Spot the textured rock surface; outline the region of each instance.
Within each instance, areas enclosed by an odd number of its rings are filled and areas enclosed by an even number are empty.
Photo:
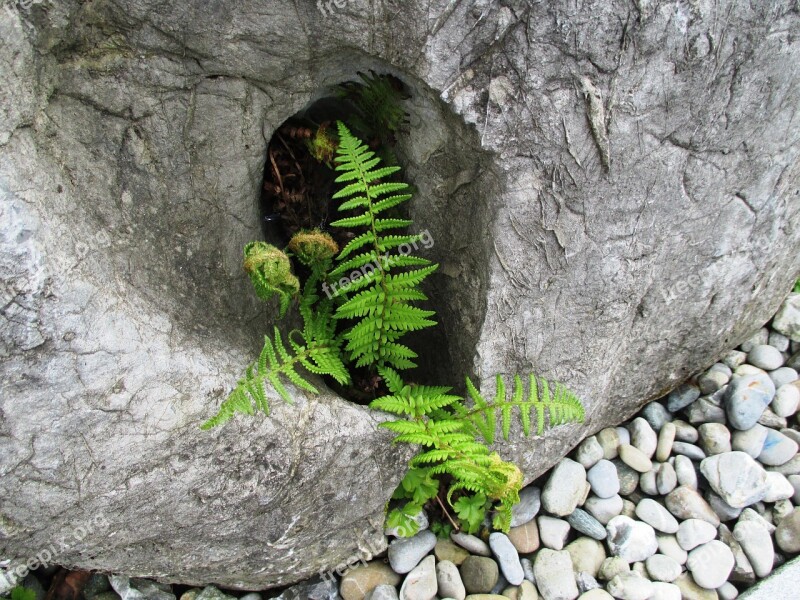
[[[471,372],[487,382],[495,372],[536,371],[567,382],[586,399],[588,423],[548,434],[546,443],[518,443],[507,452],[533,479],[587,433],[619,422],[684,379],[688,366],[706,365],[769,319],[798,269],[797,188],[798,82],[787,75],[800,60],[794,2],[659,4],[484,2],[352,1],[344,3],[287,2],[48,0],[0,8],[0,101],[0,385],[0,555],[25,559],[55,543],[62,564],[192,583],[208,582],[255,588],[283,584],[383,548],[382,506],[402,474],[407,457],[386,445],[390,436],[375,429],[380,417],[327,393],[310,399],[295,391],[296,407],[275,406],[270,418],[241,419],[212,434],[196,430],[254,354],[273,315],[254,300],[239,266],[243,243],[260,235],[257,200],[267,140],[282,122],[332,85],[367,69],[392,70],[413,88],[411,140],[400,151],[421,194],[410,210],[436,239],[429,257],[443,264],[430,290],[445,334],[427,339],[428,369],[448,384]]]

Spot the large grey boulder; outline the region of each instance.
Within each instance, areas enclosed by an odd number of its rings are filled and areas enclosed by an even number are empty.
[[[411,215],[435,238],[427,256],[443,264],[430,290],[443,327],[422,341],[427,375],[444,384],[471,373],[491,388],[493,374],[534,371],[569,383],[587,402],[587,422],[502,448],[533,479],[587,434],[626,418],[750,335],[772,315],[800,269],[798,125],[800,41],[796,2],[545,2],[295,1],[27,0],[4,4],[0,16],[0,356],[0,555],[24,561],[52,547],[55,563],[176,581],[253,588],[286,584],[381,550],[383,505],[402,475],[410,450],[389,447],[389,433],[376,427],[383,417],[328,393],[312,398],[294,390],[295,406],[275,405],[271,416],[237,420],[217,432],[198,431],[256,351],[275,313],[255,300],[240,266],[242,245],[260,235],[257,201],[267,141],[280,123],[334,85],[370,68],[395,73],[413,89],[411,133],[399,150],[418,189]]]

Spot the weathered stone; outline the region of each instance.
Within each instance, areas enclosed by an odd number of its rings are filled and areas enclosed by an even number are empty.
[[[475,556],[469,556],[459,568],[461,578],[467,593],[471,594],[488,593],[492,590],[499,580],[499,569],[497,563],[491,558]]]
[[[434,556],[427,556],[412,570],[407,574],[401,587],[399,596],[400,600],[434,600],[438,588],[437,573],[435,565],[436,560]]]
[[[763,499],[767,491],[766,472],[760,465],[744,452],[736,451],[717,455],[705,459],[701,462],[700,469],[714,491],[721,496],[724,501],[734,508],[743,508]]]
[[[577,598],[579,593],[573,572],[570,554],[565,551],[555,551],[545,548],[537,553],[534,563],[534,570],[537,589],[544,600],[573,600]]]
[[[601,566],[606,558],[605,546],[600,541],[585,537],[580,537],[569,544],[565,549],[569,553],[572,563],[573,571],[577,573],[582,572],[588,573],[593,577],[597,577]]]
[[[578,463],[568,458],[563,458],[551,472],[542,492],[541,499],[543,507],[550,513],[556,516],[568,516],[578,505],[584,492],[586,481],[586,470]]]
[[[676,517],[680,519],[699,518],[707,521],[716,526],[720,523],[719,518],[713,510],[698,492],[686,486],[679,486],[665,497],[665,503],[668,510]]]
[[[648,524],[634,520],[624,516],[619,516],[612,519],[607,525],[608,535],[607,543],[612,554],[620,557],[630,562],[643,561],[657,552],[658,547],[654,529]]]
[[[362,600],[365,595],[381,584],[396,586],[400,583],[401,577],[382,561],[375,561],[363,566],[357,566],[345,573],[340,582],[339,590],[343,600]]]

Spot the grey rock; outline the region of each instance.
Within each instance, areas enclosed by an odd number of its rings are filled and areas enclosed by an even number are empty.
[[[765,577],[772,571],[774,564],[774,547],[768,530],[755,521],[744,521],[740,520],[733,529],[733,537],[739,543],[751,565],[756,576],[761,578]]]
[[[723,357],[722,362],[731,369],[735,369],[744,363],[746,359],[746,353],[741,351],[736,350],[732,350],[727,352]]]
[[[566,519],[572,528],[596,540],[604,540],[607,536],[606,528],[595,518],[587,512],[577,507]]]
[[[717,528],[706,521],[698,519],[688,519],[682,521],[676,534],[676,538],[679,544],[684,550],[689,551],[716,538],[717,534]]]
[[[648,456],[635,447],[629,444],[621,444],[619,448],[619,455],[621,460],[632,469],[640,473],[645,473],[652,469],[652,462]]]
[[[764,469],[746,453],[736,451],[709,457],[701,462],[700,469],[711,487],[729,505],[736,508],[743,508],[762,500],[767,492],[766,473]]]
[[[763,449],[769,429],[760,424],[756,424],[749,429],[740,431],[735,431],[732,436],[732,449],[736,451],[741,451],[746,453],[753,458],[757,458]]]
[[[473,594],[490,593],[498,582],[500,577],[498,565],[493,559],[485,557],[469,556],[459,568],[462,581],[468,594]]]
[[[424,530],[409,538],[399,538],[395,540],[389,545],[388,554],[388,559],[391,567],[394,572],[400,574],[406,574],[416,567],[427,554],[432,551],[436,544],[436,537],[430,530]]]
[[[794,489],[794,494],[792,498],[792,502],[796,505],[800,505],[800,475],[789,475],[788,480],[792,485]],[[597,517],[597,515],[594,516]]]
[[[659,432],[655,458],[657,461],[664,462],[669,458],[672,449],[672,445],[675,440],[677,431],[675,424],[671,422],[666,422],[661,428]]]
[[[246,595],[240,597],[239,600],[263,600],[263,598],[261,594],[256,592],[251,592],[253,593],[245,594]],[[396,591],[395,594],[396,596]]]
[[[525,557],[520,559],[520,560],[526,580],[532,583],[535,583],[535,578],[533,568],[533,563],[529,558]]]
[[[460,532],[453,532],[450,536],[452,541],[473,554],[478,556],[489,557],[491,556],[491,551],[488,545],[481,539],[473,535]]]
[[[582,507],[599,522],[605,526],[611,518],[620,514],[623,509],[623,501],[621,496],[617,495],[604,499],[594,496],[590,496]],[[797,487],[800,488],[800,482]]]
[[[769,372],[769,375],[775,385],[776,389],[780,388],[782,386],[798,380],[798,373],[796,369],[785,366]]]
[[[699,376],[697,382],[701,392],[704,395],[712,394],[729,382],[732,373],[730,368],[721,363],[717,363],[710,368],[704,373]]]
[[[98,573],[94,573],[91,577],[84,588],[83,593],[86,600],[92,600],[95,596],[107,591],[110,589],[110,583],[107,575]]]
[[[691,443],[698,442],[699,436],[697,429],[692,425],[682,420],[677,419],[672,422],[676,429],[675,440]]]
[[[577,573],[581,572],[585,572],[593,577],[597,576],[602,565],[607,556],[604,544],[599,541],[587,537],[581,536],[569,544],[565,549],[569,553],[572,563],[573,571]]]
[[[657,479],[657,475],[660,465],[654,465],[653,469],[640,475],[639,482],[639,487],[644,494],[653,495],[658,495]]]
[[[776,382],[777,391],[770,406],[774,413],[779,417],[787,418],[793,416],[797,411],[799,405],[800,407],[800,387],[791,383],[784,383],[779,386]]]
[[[141,0],[89,3],[68,0],[49,3],[3,2],[0,137],[1,338],[3,395],[2,468],[2,522],[15,524],[2,541],[9,555],[31,556],[98,514],[109,520],[58,558],[73,567],[157,574],[167,580],[191,584],[210,581],[250,589],[283,586],[344,563],[366,546],[373,555],[383,549],[383,506],[404,473],[413,447],[386,450],[392,433],[375,425],[386,416],[346,402],[319,382],[320,397],[290,388],[293,406],[274,403],[269,417],[237,418],[217,432],[195,432],[252,360],[277,309],[256,300],[240,264],[243,243],[262,237],[258,200],[268,140],[285,119],[360,70],[392,71],[411,86],[412,139],[399,142],[415,182],[427,194],[409,204],[410,216],[437,240],[427,256],[444,264],[434,283],[442,344],[419,343],[420,361],[434,374],[475,372],[490,383],[495,373],[527,370],[533,359],[543,373],[582,373],[571,385],[583,398],[602,398],[585,423],[550,431],[535,453],[521,443],[507,456],[534,480],[591,430],[618,423],[640,403],[674,384],[673,374],[709,362],[772,315],[795,272],[797,207],[790,201],[782,211],[763,198],[787,197],[796,184],[793,149],[784,143],[798,132],[780,111],[748,112],[746,106],[796,106],[797,89],[783,84],[799,52],[769,33],[777,21],[793,32],[798,17],[780,2],[742,3],[731,8],[729,35],[708,54],[707,33],[717,28],[718,16],[700,10],[685,27],[665,28],[664,17],[684,10],[676,0],[640,18],[629,59],[619,63],[619,22],[626,22],[630,6],[497,2],[476,18],[469,3],[454,3],[431,24],[428,2],[376,3],[374,12],[351,2],[232,2],[188,0],[159,7]],[[598,113],[617,96],[626,99],[609,132]],[[574,47],[562,40],[566,30],[575,32],[588,70],[575,69]],[[739,55],[749,57],[735,72],[718,70]],[[520,63],[500,68],[490,47]],[[41,437],[35,423],[63,424]],[[713,303],[687,301],[722,290]],[[636,89],[611,87],[611,73]],[[518,36],[529,24],[542,24],[533,36]],[[647,190],[660,190],[660,202],[648,204]],[[648,373],[618,381],[608,373]],[[580,167],[570,156],[581,139]],[[469,221],[472,237],[452,227]],[[725,128],[709,116],[726,113]],[[712,152],[716,167],[698,158]],[[681,340],[666,353],[663,340]],[[184,501],[173,501],[178,480]],[[721,190],[740,190],[744,201]]]
[[[572,569],[570,554],[565,551],[555,551],[543,547],[536,555],[534,562],[534,571],[537,589],[544,600],[574,600],[578,597],[579,592]]]
[[[726,414],[724,409],[721,405],[714,402],[710,396],[703,396],[684,410],[685,413],[690,423],[699,425],[705,423],[726,423]]]
[[[512,507],[512,512],[511,527],[516,527],[524,524],[534,519],[541,507],[541,490],[537,487],[530,486],[523,488],[520,492],[520,501]]]
[[[769,331],[768,344],[781,352],[788,352],[790,345],[790,341],[788,337],[776,331]]]
[[[436,596],[438,587],[437,578],[437,571],[435,565],[436,560],[434,556],[428,556],[412,569],[405,578],[401,587],[399,596],[400,600],[433,600]]]
[[[698,487],[698,482],[697,473],[694,464],[691,459],[685,456],[679,455],[674,458],[674,468],[679,485],[689,487],[696,490]]]
[[[542,545],[553,550],[561,550],[563,549],[571,527],[567,521],[544,515],[540,515],[537,520]]]
[[[585,469],[589,469],[601,459],[604,457],[604,450],[597,438],[597,436],[590,436],[581,443],[576,450],[575,455],[575,460],[581,464]]]
[[[800,455],[798,455],[793,458],[787,462],[781,465],[772,467],[768,467],[770,471],[775,471],[787,476],[796,474],[800,474]]]
[[[398,593],[396,587],[388,584],[383,584],[378,586],[368,593],[364,598],[364,600],[398,600]],[[453,600],[464,600],[462,599],[454,598]]]
[[[723,585],[732,571],[735,563],[733,554],[728,546],[719,540],[712,540],[697,547],[689,552],[687,567],[697,585],[706,589],[716,589]]]
[[[779,429],[786,427],[788,423],[787,419],[779,416],[772,411],[768,406],[764,410],[758,420],[758,423],[768,428]]]
[[[551,472],[548,480],[543,489],[541,497],[542,506],[550,513],[557,516],[565,516],[570,514],[578,505],[585,491],[586,479],[586,471],[580,464],[568,458],[563,458]]]
[[[628,426],[631,438],[631,444],[639,450],[649,458],[652,458],[655,453],[657,445],[657,434],[647,421],[641,417],[636,417]]]
[[[734,567],[729,579],[734,582],[750,584],[755,580],[755,573],[751,564],[740,544],[735,538],[730,530],[726,525],[722,524],[718,529],[719,539],[729,547],[734,557]]]
[[[665,495],[672,491],[677,485],[677,475],[673,465],[667,462],[660,465],[657,471],[656,479],[657,491],[659,495]]]
[[[109,582],[114,591],[118,594],[121,600],[176,600],[176,596],[170,591],[165,590],[162,586],[155,582],[146,579],[138,578],[131,578],[121,575],[113,575],[109,577]],[[207,600],[215,600],[218,598],[225,600],[228,595],[222,594],[212,586],[209,586],[203,593],[209,590]],[[219,595],[216,597],[212,596],[213,592]]]
[[[660,553],[671,558],[681,565],[685,564],[688,558],[688,553],[682,548],[674,535],[666,535],[662,534],[657,536],[658,550]]]
[[[765,465],[774,466],[779,466],[786,463],[794,457],[798,451],[798,443],[778,431],[769,429],[761,452],[758,456],[758,461]]]
[[[608,583],[607,588],[610,593],[616,598],[623,600],[647,600],[652,597],[654,590],[652,583],[636,571],[618,574]]]
[[[597,433],[595,437],[603,449],[603,459],[612,460],[618,456],[618,448],[620,444],[620,438],[615,427],[607,427]]]
[[[790,498],[794,495],[794,489],[787,477],[779,473],[768,471],[766,483],[767,489],[763,501],[769,503],[773,503],[786,500]]]
[[[735,429],[744,430],[752,428],[758,421],[765,409],[772,400],[775,394],[775,387],[772,381],[766,373],[759,373],[738,377],[734,377],[727,389],[726,404],[726,411],[729,422]]]
[[[620,484],[619,479],[615,465],[610,460],[602,459],[589,469],[587,474],[587,478],[595,495],[601,498],[609,498],[618,494],[620,490]]]
[[[800,341],[800,294],[792,293],[786,299],[781,306],[773,319],[772,324],[773,329],[789,338],[795,342]]]
[[[673,443],[672,450],[673,454],[685,456],[693,460],[699,461],[707,457],[703,450],[696,446],[685,442],[676,442]]]
[[[722,522],[726,522],[738,518],[742,511],[742,508],[732,507],[723,500],[718,494],[711,490],[705,490],[704,495],[705,499]]]
[[[771,534],[775,531],[775,525],[766,519],[766,512],[763,507],[757,504],[752,508],[747,508],[743,510],[738,522],[742,523],[749,522],[753,522],[764,528]]]
[[[682,596],[681,590],[678,586],[671,583],[661,582],[653,582],[653,594],[649,600],[681,600]]]
[[[752,365],[767,371],[775,370],[783,365],[784,360],[779,350],[772,346],[766,344],[755,346],[748,354],[748,362]]]
[[[613,555],[618,556],[631,563],[644,560],[656,553],[658,546],[654,529],[647,523],[637,521],[621,515],[612,519],[607,525],[609,549]]]
[[[618,426],[615,428],[621,445],[624,444],[631,444],[631,438],[629,430],[624,426]]]
[[[687,486],[681,485],[671,492],[665,498],[665,504],[670,513],[679,519],[698,518],[705,520],[716,526],[719,525],[719,518],[713,510],[697,491]]]
[[[195,600],[236,600],[236,597],[225,593],[221,591],[214,586],[206,586],[197,596]],[[150,597],[149,592],[146,597]]]
[[[651,402],[642,409],[640,414],[656,432],[660,432],[664,425],[672,420],[672,415],[662,403],[658,402]]]
[[[494,532],[490,534],[489,545],[499,565],[502,574],[511,585],[520,585],[524,579],[524,574],[517,550],[506,535],[500,532]]]
[[[707,423],[699,426],[698,430],[700,435],[700,442],[703,449],[707,455],[713,455],[731,451],[731,434],[727,427],[721,424],[713,423]]]
[[[598,572],[598,576],[601,580],[609,581],[618,574],[631,571],[629,563],[620,557],[616,556],[611,556],[604,559]]]
[[[584,571],[580,571],[575,573],[576,584],[580,593],[582,594],[594,589],[601,589],[600,585],[597,581],[591,574]]]
[[[652,499],[648,498],[644,498],[636,505],[636,516],[644,522],[648,524],[655,529],[664,533],[676,533],[679,528],[679,523],[675,518],[663,505]]]
[[[758,582],[757,584],[743,592],[739,597],[739,600],[771,600],[782,599],[785,597],[786,591],[796,589],[797,583],[800,578],[800,558],[797,558],[785,564],[778,569],[768,578]]]
[[[612,462],[616,468],[620,485],[620,495],[626,496],[634,492],[639,484],[640,472],[634,470],[618,458],[612,461]]]
[[[769,336],[769,330],[765,327],[761,327],[743,343],[740,346],[741,351],[748,353],[756,346],[767,344]]]
[[[701,393],[700,389],[696,385],[689,383],[684,383],[668,394],[667,399],[667,408],[670,412],[675,413],[688,406],[700,397]]]
[[[782,519],[775,530],[775,541],[779,548],[784,552],[794,554],[800,552],[800,508],[794,508],[791,512]]]
[[[646,570],[650,578],[656,581],[671,582],[675,580],[682,573],[682,568],[681,563],[669,556],[662,554],[654,554],[645,561]]]

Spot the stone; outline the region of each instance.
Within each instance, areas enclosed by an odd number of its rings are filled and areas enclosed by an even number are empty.
[[[509,530],[508,537],[511,542],[519,554],[527,554],[535,552],[540,547],[540,542],[538,528],[537,524],[535,520],[531,520],[523,525],[517,527],[513,527]]]
[[[788,480],[792,485],[794,489],[794,494],[792,498],[792,502],[796,505],[800,505],[800,475],[789,475]],[[597,517],[596,513],[594,517]]]
[[[684,421],[676,419],[672,422],[676,429],[675,440],[691,443],[698,442],[699,436],[697,429],[692,425]]]
[[[436,596],[438,587],[437,578],[437,571],[435,567],[435,556],[427,556],[407,574],[401,587],[399,596],[400,600],[433,600]]]
[[[641,417],[636,417],[628,426],[631,439],[631,444],[646,456],[652,458],[656,450],[658,438],[656,433],[647,420]]]
[[[726,582],[716,590],[718,594],[720,600],[734,600],[738,597],[739,591],[731,582]]]
[[[590,514],[600,523],[605,526],[611,518],[622,513],[623,505],[622,496],[616,495],[610,498],[602,499],[595,496],[590,496],[584,504],[583,508]],[[798,482],[798,489],[800,489],[800,482]]]
[[[672,420],[672,416],[671,414],[662,403],[653,401],[647,404],[642,410],[640,414],[656,432],[660,432],[660,431],[664,425]]]
[[[387,585],[379,585],[366,596],[365,596],[364,600],[399,600],[398,592],[395,586]]]
[[[278,596],[270,600],[338,600],[340,599],[335,578],[327,579],[322,579],[319,577],[315,577],[292,586],[285,590]],[[199,596],[196,600],[202,600]]]
[[[583,441],[577,448],[575,454],[575,460],[581,464],[587,471],[595,464],[604,457],[604,451],[596,436],[590,436]]]
[[[685,456],[679,455],[675,457],[673,469],[676,471],[677,484],[697,490],[698,486],[698,482],[697,473],[694,464],[691,459]]]
[[[499,580],[499,568],[497,563],[493,559],[481,556],[469,556],[459,568],[460,575],[467,594],[481,594],[490,593]]]
[[[603,459],[612,460],[618,456],[618,448],[620,444],[619,435],[614,427],[609,427],[602,430],[595,435],[596,439],[603,449]]]
[[[713,401],[711,396],[703,396],[684,410],[689,422],[697,425],[705,423],[726,423],[726,414],[723,406]],[[727,389],[727,385],[726,387],[722,389]]]
[[[637,572],[633,572],[622,573],[614,577],[608,584],[607,589],[614,597],[623,600],[648,600],[652,595],[654,591],[652,583]]]
[[[613,596],[612,596],[606,591],[602,589],[594,589],[581,594],[578,600],[613,600]]]
[[[782,520],[790,515],[794,509],[792,502],[789,499],[783,498],[774,502],[771,513],[772,518],[772,522],[779,526]]]
[[[636,516],[635,513],[636,505],[629,499],[625,498],[623,501],[623,509],[621,514],[630,518],[634,518]]]
[[[539,597],[538,592],[534,586],[530,581],[523,581],[523,583],[518,586],[506,588],[503,592],[503,596],[512,600],[538,600]]]
[[[736,582],[741,583],[750,584],[755,581],[755,574],[752,566],[744,551],[727,526],[723,524],[718,528],[719,539],[729,547],[734,557],[734,567],[729,579]]]
[[[736,350],[731,350],[726,353],[723,357],[722,362],[731,369],[735,369],[741,365],[745,362],[747,356],[745,352],[740,351]]]
[[[618,477],[620,484],[620,489],[619,494],[624,496],[632,493],[637,488],[639,481],[640,473],[631,468],[621,460],[618,458],[612,461],[617,470]]]
[[[786,463],[794,457],[798,451],[798,443],[778,431],[769,429],[761,452],[758,456],[758,461],[765,465],[772,466],[779,466]]]
[[[761,327],[751,336],[740,345],[741,350],[746,353],[748,353],[756,346],[766,344],[768,343],[769,331],[766,327]]]
[[[677,474],[672,464],[667,462],[659,465],[656,475],[656,481],[657,493],[660,495],[666,495],[672,491],[678,485]]]
[[[772,320],[772,328],[795,342],[800,341],[800,294],[792,293],[785,300]]]
[[[719,454],[731,451],[731,433],[724,425],[715,423],[707,423],[699,426],[698,430],[700,437],[700,442],[703,449],[707,455],[712,455]]]
[[[673,443],[672,450],[673,454],[685,456],[693,460],[699,461],[706,458],[706,454],[698,447],[692,444],[677,441]]]
[[[658,550],[660,553],[671,558],[681,565],[685,564],[688,557],[688,553],[680,545],[674,535],[669,535],[661,534],[657,536]]]
[[[539,512],[541,505],[541,490],[537,487],[531,486],[527,486],[520,491],[520,501],[512,507],[512,512],[511,527],[516,527],[532,521]]]
[[[794,493],[794,488],[789,480],[782,474],[775,472],[768,471],[766,474],[766,485],[767,489],[763,500],[764,502],[773,503],[786,500],[793,497]]]
[[[792,554],[800,552],[800,508],[794,508],[792,512],[783,518],[778,525],[775,531],[775,541],[779,548],[784,552]]]
[[[771,535],[775,530],[776,526],[766,519],[766,515],[763,506],[755,505],[756,511],[752,508],[747,508],[743,510],[739,520],[740,523],[753,522],[767,530]]]
[[[384,505],[417,449],[400,445],[387,451],[393,433],[375,425],[388,416],[348,402],[321,384],[319,397],[289,386],[293,406],[274,401],[268,418],[238,416],[220,430],[197,432],[254,357],[277,314],[277,303],[258,303],[240,263],[243,243],[263,237],[259,199],[268,141],[287,117],[368,67],[395,73],[411,90],[409,135],[399,135],[404,163],[425,196],[407,203],[409,214],[437,240],[428,257],[444,263],[433,280],[439,326],[430,342],[407,336],[433,374],[472,371],[489,376],[534,363],[542,373],[581,373],[580,395],[594,401],[586,424],[560,428],[533,452],[529,444],[517,444],[504,456],[534,480],[593,429],[614,424],[676,383],[675,375],[711,361],[771,316],[795,273],[798,236],[793,202],[778,211],[770,198],[787,198],[796,181],[792,149],[798,126],[781,111],[748,111],[745,107],[796,107],[798,91],[781,76],[799,62],[794,44],[779,48],[769,29],[780,6],[733,5],[725,47],[705,43],[720,21],[713,11],[698,11],[684,27],[663,27],[661,8],[646,3],[627,59],[619,63],[617,23],[627,21],[628,4],[487,3],[483,19],[462,2],[431,24],[427,5],[353,2],[189,2],[158,10],[139,0],[92,3],[3,1],[0,134],[1,380],[15,389],[0,399],[4,420],[4,471],[0,522],[15,524],[2,543],[9,556],[33,556],[82,524],[82,515],[106,516],[84,540],[59,554],[59,562],[89,570],[153,572],[171,582],[213,581],[249,590],[283,586],[344,563],[361,549],[382,552]],[[607,128],[599,112],[617,94],[626,101]],[[586,69],[574,70],[574,48],[563,41],[564,31],[576,33]],[[519,28],[562,16],[557,26],[519,37]],[[735,72],[718,70],[733,50],[748,58]],[[609,72],[637,87],[610,90]],[[189,501],[150,501],[174,497],[177,480]],[[711,148],[718,168],[694,159]],[[519,63],[500,65],[490,47]],[[648,189],[660,192],[642,217]],[[568,156],[581,139],[580,167]],[[61,423],[44,437],[36,424]],[[123,554],[109,534],[129,542]],[[644,374],[616,380],[613,373]]]
[[[727,389],[725,404],[727,416],[730,424],[736,429],[745,430],[752,428],[756,424],[766,408],[772,400],[775,394],[775,388],[774,384],[767,374],[762,372],[757,374],[734,377]]]
[[[596,519],[588,513],[580,508],[576,508],[567,518],[567,521],[572,528],[596,540],[601,540],[605,539],[607,534],[604,526]]]
[[[620,425],[615,428],[618,436],[620,445],[625,444],[631,444],[631,438],[629,430],[624,426]]]
[[[633,520],[628,517],[621,515],[612,519],[607,525],[608,537],[607,543],[610,551],[613,555],[618,556],[631,563],[645,560],[650,556],[656,553],[658,546],[654,529],[649,524]]]
[[[609,498],[618,494],[620,490],[620,484],[619,479],[615,465],[610,461],[605,459],[601,459],[587,471],[587,478],[595,495],[601,498]]]
[[[738,518],[742,511],[741,508],[732,507],[717,494],[711,490],[705,490],[704,495],[705,499],[722,522],[726,522]]]
[[[726,503],[735,508],[743,508],[762,500],[767,491],[766,478],[766,471],[746,453],[738,451],[734,451],[706,458],[701,462],[700,469],[711,487]]]
[[[434,549],[434,553],[438,561],[448,561],[453,563],[459,567],[470,554],[465,548],[457,545],[449,539],[438,539]],[[537,535],[537,542],[538,540],[538,533]],[[513,533],[514,529],[511,530]]]
[[[745,521],[739,520],[733,530],[733,537],[739,543],[751,565],[756,576],[760,578],[766,577],[773,570],[774,560],[774,547],[768,530],[755,521]]]
[[[680,526],[675,518],[663,505],[652,499],[648,498],[644,498],[636,505],[636,516],[644,522],[648,524],[655,529],[664,533],[676,533]]]
[[[701,396],[701,390],[696,385],[689,383],[683,383],[667,395],[667,408],[670,412],[675,413],[690,405]]]
[[[648,457],[638,449],[629,444],[621,444],[618,449],[620,458],[622,461],[632,469],[640,473],[644,473],[652,469],[652,463],[649,457]]]
[[[569,522],[544,515],[540,515],[537,519],[541,543],[547,548],[555,550],[563,550],[570,529]]]
[[[581,571],[575,573],[576,584],[577,584],[580,594],[593,589],[599,589],[601,587],[597,580],[589,573]]]
[[[766,427],[774,429],[780,429],[786,427],[788,423],[786,419],[777,415],[768,407],[764,409],[764,410],[758,420],[758,423]]]
[[[732,373],[729,367],[721,363],[717,363],[698,377],[697,384],[700,389],[702,395],[706,395],[714,393],[729,382]]]
[[[579,593],[573,572],[570,554],[566,551],[555,551],[544,547],[536,555],[534,562],[534,571],[537,589],[543,600],[574,600],[578,597]]]
[[[503,575],[511,585],[520,585],[524,579],[524,575],[518,552],[506,534],[499,532],[494,532],[490,534],[489,544]]]
[[[579,537],[574,541],[567,545],[565,549],[570,555],[574,572],[584,572],[589,574],[593,577],[597,577],[601,566],[606,558],[605,546],[600,542],[594,539],[585,537]]]
[[[387,585],[396,586],[401,582],[401,577],[382,561],[371,561],[365,565],[357,566],[350,569],[343,575],[339,585],[339,592],[343,600],[361,600],[371,591],[379,585]]]
[[[650,578],[656,581],[671,582],[675,580],[682,573],[682,568],[681,563],[669,556],[662,554],[654,554],[645,561],[646,570]]]
[[[768,342],[767,343],[781,352],[788,352],[790,345],[790,341],[788,337],[774,330],[769,332]]]
[[[734,559],[733,554],[727,545],[718,540],[711,540],[691,550],[687,562],[687,567],[697,585],[707,589],[715,589],[723,585],[727,580],[734,567]]]
[[[653,582],[653,594],[649,600],[681,600],[682,597],[680,588],[674,584],[663,582]]]
[[[713,510],[697,491],[687,486],[679,486],[665,497],[665,504],[670,513],[679,519],[699,518],[707,521],[716,526],[720,523],[719,518]]]
[[[770,371],[778,368],[783,365],[784,360],[779,350],[774,347],[767,344],[755,346],[748,354],[748,362],[754,366],[762,369],[766,371]]]
[[[639,478],[639,489],[646,494],[654,496],[658,494],[657,479],[657,475],[660,465],[654,465],[653,470],[641,474]]]
[[[176,600],[175,596],[170,590],[169,586],[164,586],[156,582],[141,578],[132,578],[121,575],[109,575],[109,582],[114,591],[118,594],[121,600],[137,600],[141,599],[164,600]],[[197,597],[206,600],[227,600],[229,596],[220,592],[215,586],[209,586]]]
[[[388,555],[388,559],[392,569],[395,573],[402,574],[408,573],[417,566],[422,559],[435,547],[437,540],[435,534],[428,530],[424,530],[409,538],[399,538],[394,540],[389,546]]]
[[[583,495],[587,481],[585,469],[578,463],[568,458],[563,458],[551,472],[547,482],[544,487],[541,496],[542,506],[551,514],[557,516],[567,516],[576,508]]]
[[[753,458],[757,458],[763,449],[769,430],[762,425],[756,424],[750,429],[734,432],[732,438],[732,449],[736,451],[741,451],[746,453]]]
[[[703,588],[696,583],[688,572],[684,572],[675,581],[674,583],[680,590],[682,600],[718,600],[718,595],[716,591]]]
[[[675,440],[677,429],[674,423],[670,422],[666,422],[661,428],[659,432],[657,446],[655,455],[655,459],[660,462],[665,462],[669,458],[672,449],[672,445]]]
[[[450,534],[451,540],[474,555],[486,557],[491,557],[491,551],[488,545],[481,539],[473,535],[460,532],[454,532]]]
[[[435,569],[438,588],[438,594],[442,597],[448,597],[457,600],[464,600],[466,593],[457,565],[449,561],[440,561],[436,563]]]
[[[676,538],[679,544],[684,550],[689,551],[716,538],[718,528],[706,521],[698,519],[688,519],[681,522],[676,535]]]
[[[611,556],[603,560],[598,571],[598,578],[609,582],[614,577],[619,574],[624,572],[628,572],[631,570],[628,562],[617,556]]]
[[[777,466],[768,467],[769,470],[780,473],[788,477],[790,475],[800,474],[800,455],[796,455],[796,456],[787,462],[781,465]]]
[[[770,372],[769,375],[775,385],[776,389],[777,390],[784,385],[790,384],[798,380],[799,376],[797,370],[791,367],[784,366]]]
[[[771,408],[776,415],[780,417],[787,418],[793,416],[797,411],[800,404],[800,389],[796,386],[790,383],[786,383],[777,387],[776,393],[770,405]]]

